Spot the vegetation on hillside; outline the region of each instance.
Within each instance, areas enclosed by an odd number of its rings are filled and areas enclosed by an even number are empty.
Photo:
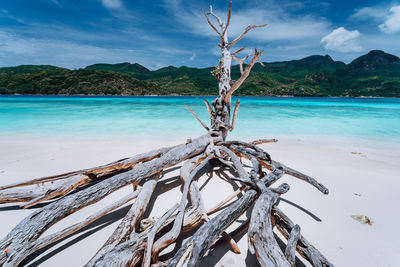
[[[68,94],[123,95],[211,95],[215,93],[217,82],[211,74],[212,68],[175,67],[171,66],[152,71],[136,63],[121,63],[117,64],[95,64],[79,70],[71,70],[45,65],[24,65],[16,67],[0,68],[0,94]],[[329,56],[311,56],[298,60],[280,62],[264,63],[264,68],[259,64],[255,65],[251,74],[237,93],[241,95],[248,95],[271,96],[277,95],[298,96],[363,96],[400,97],[400,58],[378,50],[374,50],[356,59],[347,65],[342,62],[335,61]],[[235,65],[232,69],[232,78],[237,79],[240,75],[239,67]]]

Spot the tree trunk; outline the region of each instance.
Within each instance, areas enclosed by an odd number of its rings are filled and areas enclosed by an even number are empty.
[[[292,222],[278,207],[280,194],[286,193],[289,189],[289,184],[282,184],[278,187],[272,187],[285,173],[310,184],[326,195],[329,191],[326,187],[313,178],[272,159],[269,153],[258,147],[258,144],[276,142],[276,139],[260,139],[253,142],[227,141],[228,132],[234,130],[240,102],[237,100],[232,117],[231,110],[231,96],[245,81],[255,63],[260,60],[263,50],[259,52],[257,50],[241,59],[237,56],[244,51],[243,47],[232,53],[231,48],[251,30],[265,25],[247,26],[241,35],[229,43],[227,30],[230,23],[231,7],[230,2],[226,24],[213,12],[212,7],[205,15],[208,23],[221,39],[220,47],[222,55],[216,68],[212,73],[218,82],[219,96],[210,104],[205,101],[211,123],[209,128],[194,111],[187,107],[208,133],[205,135],[178,146],[160,149],[98,167],[75,171],[64,174],[36,179],[21,183],[0,187],[0,203],[26,202],[22,207],[27,208],[47,200],[51,200],[49,204],[36,210],[20,222],[0,243],[0,266],[16,266],[34,252],[77,232],[78,230],[131,200],[136,199],[130,209],[107,241],[85,266],[181,266],[197,266],[206,253],[227,240],[235,253],[241,253],[232,236],[248,229],[249,250],[256,254],[257,258],[262,266],[295,266],[295,250],[314,266],[334,266],[300,234],[300,227]],[[171,203],[171,207],[159,218],[152,220],[143,217],[156,190],[156,186],[166,181],[161,173],[176,165],[180,170],[181,184],[175,182],[175,186],[182,185],[182,193],[179,203]],[[240,188],[228,197],[222,197],[220,203],[206,212],[197,179],[203,174],[205,165],[209,167],[210,177],[215,168],[225,168],[232,176],[225,174],[228,181]],[[80,222],[48,236],[41,237],[43,233],[57,222],[76,211],[99,201],[111,193],[127,185],[133,185],[133,193],[102,209]],[[254,204],[254,208],[246,222],[230,234],[224,231]],[[276,227],[288,241],[285,250],[280,250],[272,227]],[[231,81],[231,69],[232,59],[239,62],[241,75],[237,81]],[[173,255],[160,255],[164,249],[174,243],[178,251]],[[179,247],[176,241],[184,237],[183,233],[194,230],[194,234]],[[38,190],[31,190],[36,184],[44,184]],[[251,56],[251,61],[243,68],[244,61]],[[210,21],[211,16],[217,21],[217,27]],[[219,213],[213,218],[207,217],[215,213]],[[168,183],[168,190],[174,187]],[[184,161],[183,166],[177,165]]]

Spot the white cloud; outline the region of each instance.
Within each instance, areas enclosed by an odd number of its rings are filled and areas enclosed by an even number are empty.
[[[323,18],[310,15],[304,15],[298,16],[291,14],[286,10],[279,7],[278,4],[273,6],[254,8],[245,8],[238,11],[232,11],[232,17],[228,32],[230,39],[235,38],[242,33],[247,25],[254,25],[269,24],[264,28],[259,28],[252,31],[246,36],[250,40],[263,42],[274,41],[281,41],[304,40],[312,38],[319,39],[321,35],[326,34],[329,30],[330,22]],[[204,36],[217,37],[215,32],[208,25],[204,17],[203,12],[209,10],[190,9],[187,5],[182,6],[179,1],[168,2],[164,5],[182,24],[188,27],[191,32]],[[226,10],[219,10],[213,9],[214,13],[221,16],[222,21],[226,21]]]
[[[131,60],[140,61],[142,52],[123,49],[104,48],[92,45],[81,44],[69,41],[50,39],[26,38],[0,30],[0,61],[2,66],[12,66],[24,64],[47,64],[71,68],[83,67],[93,63],[104,62],[123,62]]]
[[[351,52],[360,52],[364,50],[364,48],[358,44],[356,39],[361,35],[358,30],[350,31],[347,30],[343,27],[339,27],[321,39],[321,43],[325,43],[325,49],[344,53]]]
[[[368,20],[372,19],[377,21],[381,21],[386,17],[388,13],[387,11],[387,7],[379,6],[374,6],[372,7],[364,7],[360,9],[357,9],[355,13],[350,16],[351,19],[360,20]]]
[[[384,23],[379,25],[380,30],[385,33],[392,34],[390,33],[395,33],[400,31],[400,5],[398,6],[393,6],[390,10],[389,9],[390,13],[387,17],[385,22]]]
[[[151,69],[157,68],[159,65],[166,66],[176,63],[177,58],[193,58],[194,61],[196,54],[189,50],[179,49],[169,45],[159,46],[148,46],[142,47],[142,44],[138,45],[137,49],[131,49],[131,46],[108,47],[104,47],[100,45],[87,44],[71,38],[68,40],[62,40],[49,37],[40,38],[36,37],[30,37],[0,29],[0,67],[21,65],[25,64],[52,65],[69,68],[81,68],[91,64],[98,63],[136,62],[145,66]],[[155,62],[154,60],[154,54],[162,55]],[[103,39],[99,39],[97,43],[102,43]],[[112,38],[111,34],[106,37]]]
[[[119,0],[101,0],[101,4],[102,3],[104,7],[112,9],[116,9],[122,7],[122,2]]]
[[[194,60],[196,57],[196,53],[193,53],[191,57],[189,59],[190,61],[194,61]]]
[[[381,4],[376,6],[364,7],[357,10],[354,14],[350,16],[350,19],[367,21],[371,19],[375,22],[382,23],[378,25],[378,26],[381,31],[388,34],[395,33],[400,31],[400,5],[392,6],[387,4],[383,5]]]

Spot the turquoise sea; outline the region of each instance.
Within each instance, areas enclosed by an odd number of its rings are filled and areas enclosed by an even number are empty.
[[[141,97],[77,96],[0,96],[0,135],[26,134],[65,135],[81,135],[90,136],[101,135],[144,136],[148,135],[163,136],[168,136],[172,135],[196,137],[204,132],[203,128],[185,108],[187,104],[208,124],[208,117],[203,98],[213,101],[214,97],[171,97],[149,96]],[[239,109],[237,125],[233,135],[241,136],[262,137],[276,137],[282,135],[326,135],[350,137],[364,137],[400,140],[400,99],[366,98],[294,98],[272,97],[241,97],[241,104]]]

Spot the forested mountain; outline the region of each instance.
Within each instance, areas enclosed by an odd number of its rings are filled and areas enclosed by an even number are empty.
[[[176,67],[170,66],[152,71],[136,63],[120,63],[118,64],[95,64],[79,70],[71,70],[45,65],[25,65],[14,67],[0,68],[0,94],[81,94],[114,95],[208,95],[216,94],[217,82],[211,74],[213,67],[207,68]],[[256,64],[247,80],[237,92],[241,95],[248,95],[271,96],[277,95],[298,96],[367,96],[400,97],[400,60],[397,56],[391,55],[379,50],[373,50],[348,64],[339,61],[335,61],[328,55],[324,56],[314,55],[299,60],[265,63],[263,68],[260,64]],[[239,66],[232,66],[232,79],[237,79],[240,75]]]

